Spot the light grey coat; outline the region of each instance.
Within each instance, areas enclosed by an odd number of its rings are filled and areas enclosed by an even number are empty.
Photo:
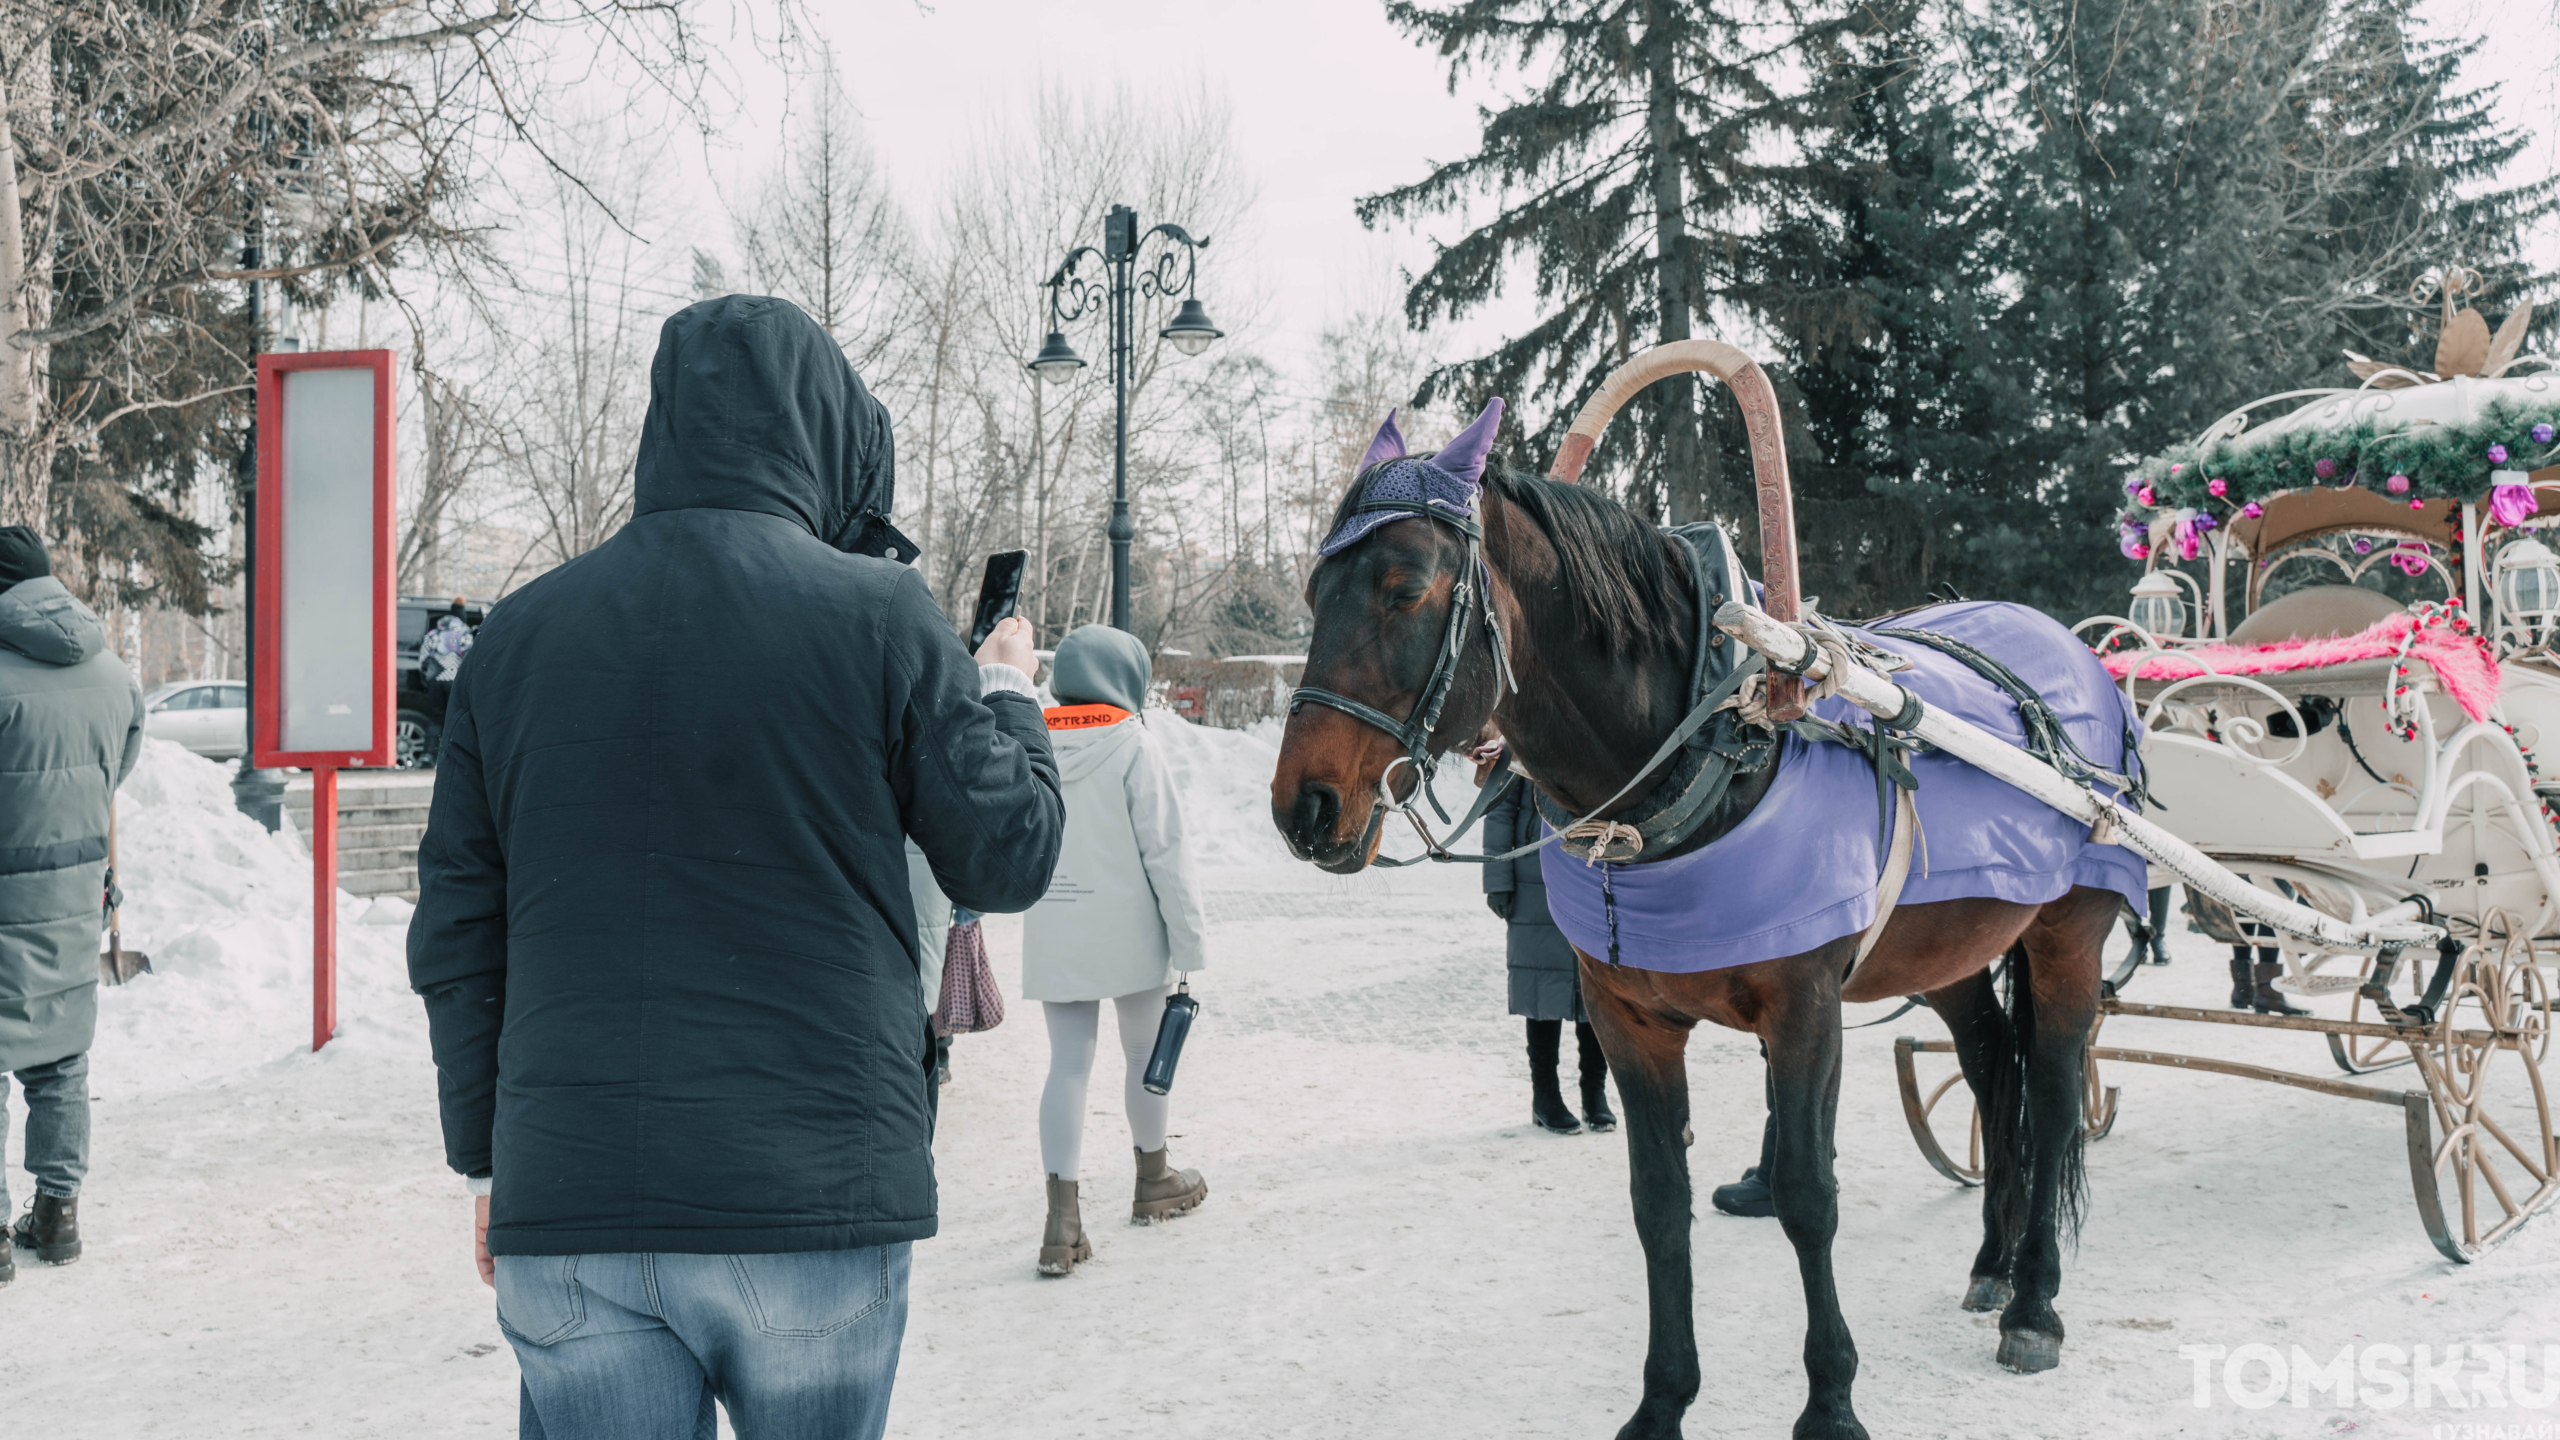
[[[1023,997],[1046,1002],[1096,1001],[1158,989],[1205,965],[1205,917],[1169,765],[1141,717],[1152,674],[1147,651],[1134,637],[1104,625],[1086,625],[1066,636],[1054,655],[1051,687],[1063,705],[1104,704],[1130,712],[1130,718],[1092,729],[1052,730],[1066,814],[1065,838],[1047,895],[1025,915]]]
[[[110,799],[138,758],[143,732],[143,700],[135,678],[109,650],[99,618],[49,575],[0,591],[0,1072],[19,1071],[86,1052],[94,1039]]]

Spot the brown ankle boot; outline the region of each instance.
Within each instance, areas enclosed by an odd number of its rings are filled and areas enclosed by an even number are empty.
[[[1092,1249],[1080,1222],[1079,1182],[1063,1180],[1051,1174],[1046,1181],[1048,1213],[1037,1269],[1041,1275],[1063,1276],[1071,1273],[1076,1264],[1091,1258]]]
[[[19,1218],[10,1235],[16,1246],[44,1263],[59,1265],[72,1263],[80,1257],[82,1249],[77,1220],[77,1198],[66,1199],[39,1192],[34,1198],[28,1213]]]
[[[1198,1171],[1173,1169],[1169,1164],[1169,1146],[1152,1152],[1136,1151],[1137,1177],[1132,1212],[1132,1223],[1145,1223],[1179,1216],[1197,1207],[1207,1197],[1208,1187]]]
[[[2259,1013],[2293,1016],[2307,1015],[2312,1012],[2289,1004],[2283,994],[2274,988],[2274,983],[2283,971],[2280,962],[2259,961],[2253,965],[2253,978],[2254,985],[2253,1008]]]

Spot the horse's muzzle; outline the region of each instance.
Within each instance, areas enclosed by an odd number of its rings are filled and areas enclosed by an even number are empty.
[[[1341,794],[1334,786],[1320,781],[1302,781],[1292,804],[1284,812],[1275,805],[1275,820],[1293,854],[1304,860],[1319,860],[1327,854],[1340,848],[1332,833],[1341,818],[1343,808]]]

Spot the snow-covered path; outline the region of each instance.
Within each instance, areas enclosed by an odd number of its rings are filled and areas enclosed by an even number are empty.
[[[1504,1017],[1499,931],[1466,872],[1433,869],[1339,879],[1273,861],[1239,825],[1212,846],[1213,967],[1197,988],[1207,1006],[1176,1089],[1175,1158],[1207,1172],[1213,1197],[1196,1215],[1152,1229],[1110,1223],[1126,1179],[1115,1085],[1095,1085],[1086,1202],[1098,1259],[1065,1281],[1031,1273],[1042,1209],[1034,1108],[1046,1050],[1034,1012],[960,1044],[937,1139],[943,1234],[917,1246],[912,1318],[890,1433],[901,1436],[1609,1436],[1633,1406],[1645,1339],[1640,1257],[1627,1219],[1623,1140],[1532,1131],[1517,1023]],[[202,963],[111,994],[98,1060],[96,1165],[82,1206],[89,1256],[72,1268],[27,1265],[0,1297],[11,1433],[48,1436],[505,1435],[515,1421],[515,1369],[466,1256],[468,1203],[441,1164],[422,1021],[400,984],[398,927],[350,925],[345,1030],[323,1056],[297,1055],[292,926],[219,944],[181,940],[219,916],[211,900],[155,919],[154,945]],[[2061,1370],[2028,1380],[1995,1368],[1993,1321],[1955,1310],[1978,1225],[1975,1198],[1937,1178],[1912,1149],[1892,1087],[1891,1036],[1939,1032],[1917,1014],[1850,1037],[1840,1133],[1842,1291],[1862,1355],[1859,1412],[1876,1436],[2424,1435],[2443,1422],[2546,1423],[2559,1411],[2196,1406],[2183,1345],[2297,1344],[2324,1361],[2345,1344],[2560,1343],[2560,1220],[2544,1220],[2479,1267],[2444,1265],[2417,1229],[2392,1111],[2213,1077],[2119,1066],[2125,1115],[2090,1155],[2095,1206],[2059,1304],[2072,1333]],[[1689,1434],[1784,1435],[1801,1403],[1801,1304],[1792,1253],[1774,1222],[1729,1220],[1702,1207],[1696,1230],[1707,1385]],[[1756,1154],[1761,1078],[1749,1039],[1701,1031],[1690,1047],[1701,1180],[1728,1179]],[[2328,1071],[2317,1037],[2210,1033],[2119,1020],[2107,1037]],[[2181,935],[2175,965],[2140,979],[2144,999],[2212,1004],[2223,981],[2214,948]],[[251,984],[223,990],[223,957],[263,944],[277,953]],[[1013,993],[1019,925],[989,923],[999,976]],[[281,850],[239,868],[273,893],[295,873]]]

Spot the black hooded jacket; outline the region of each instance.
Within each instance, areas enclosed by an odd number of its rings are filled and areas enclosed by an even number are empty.
[[[1015,693],[980,698],[980,674],[917,574],[901,563],[849,550],[897,550],[887,416],[815,322],[785,301],[733,296],[688,307],[663,326],[636,475],[635,519],[606,544],[530,584],[494,608],[459,673],[449,707],[409,944],[411,982],[427,1002],[449,1163],[466,1175],[495,1174],[489,1249],[498,1255],[617,1252],[764,1253],[873,1246],[935,1233],[930,1055],[902,839],[913,836],[954,902],[988,912],[1022,911],[1046,891],[1064,827],[1054,765],[1036,702]]]

